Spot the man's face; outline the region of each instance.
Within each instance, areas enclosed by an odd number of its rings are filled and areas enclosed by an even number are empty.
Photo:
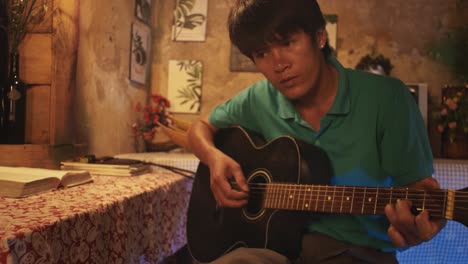
[[[319,45],[319,38],[313,39],[303,31],[299,31],[291,34],[286,37],[269,44],[252,54],[253,59],[259,71],[285,96],[291,100],[299,100],[311,92],[318,83],[320,74],[324,62]]]

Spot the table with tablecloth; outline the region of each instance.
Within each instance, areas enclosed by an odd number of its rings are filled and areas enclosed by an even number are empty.
[[[159,170],[152,173],[130,177],[108,176],[93,176],[94,182],[78,186],[53,191],[19,199],[0,198],[0,263],[159,263],[166,257],[172,255],[186,244],[185,228],[187,207],[193,179],[165,170]]]

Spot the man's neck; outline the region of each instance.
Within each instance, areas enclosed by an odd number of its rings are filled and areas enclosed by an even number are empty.
[[[320,121],[323,116],[329,111],[335,99],[337,93],[338,87],[338,72],[334,66],[325,63],[321,76],[315,88],[311,89],[311,93],[300,100],[294,103],[296,110],[301,114],[302,118],[310,124],[314,129],[319,130],[320,128]]]
[[[336,96],[338,88],[338,72],[334,66],[325,63],[321,76],[315,88],[311,89],[310,93],[295,103],[295,108],[306,109],[314,109],[323,111],[326,113],[330,108]]]

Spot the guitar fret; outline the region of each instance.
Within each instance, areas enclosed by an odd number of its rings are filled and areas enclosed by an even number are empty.
[[[298,194],[296,194],[297,188],[295,187],[293,187],[293,195],[291,200],[293,203],[293,207],[294,209],[294,205],[296,209],[300,209],[298,207],[297,200],[298,200],[296,195]]]
[[[352,188],[350,187],[343,187],[343,208],[344,212],[349,213],[348,210],[350,210],[352,206],[352,198],[351,200],[352,194]]]
[[[294,206],[296,205],[294,205],[296,197],[296,188],[291,188],[292,190],[292,194],[290,196],[291,205],[290,209],[294,209]]]
[[[287,209],[291,209],[290,203],[292,198],[293,198],[293,195],[291,189],[287,186],[289,185],[284,185],[286,186],[284,194],[285,197],[282,198],[283,202],[286,201],[286,205],[285,208]]]
[[[324,186],[325,188],[324,198],[322,206],[322,212],[325,212],[325,206],[327,199],[327,193],[328,187],[326,186]]]
[[[316,213],[318,209],[318,203],[320,194],[320,190],[321,186],[319,185],[320,186],[316,186],[318,187],[316,199],[315,209]]]
[[[266,187],[265,194],[263,201],[264,206],[265,208],[269,208],[269,204],[270,190],[270,186],[267,185]]]
[[[308,201],[308,195],[310,191],[310,187],[308,186],[304,186],[303,195],[303,202],[302,206],[304,208],[301,210],[305,211],[306,207],[308,210],[308,204],[307,199]]]
[[[296,207],[298,210],[301,206],[302,196],[302,188],[298,187],[301,185],[295,185],[297,186],[296,188],[298,192],[296,199],[297,199],[297,203]]]
[[[280,188],[279,189],[280,185],[281,184],[275,184],[275,199],[273,201],[273,206],[274,208],[278,208],[279,204],[278,204],[280,200],[279,197],[282,194],[279,192]]]
[[[389,203],[392,204],[393,202],[392,203],[393,191],[393,187],[391,187],[390,190],[390,194]]]
[[[367,188],[368,187],[364,187],[364,193],[363,197],[362,206],[361,213],[363,214],[364,213],[365,199]]]
[[[301,189],[302,198],[301,202],[302,200],[302,209],[304,212],[304,210],[307,206],[307,202],[306,202],[308,190],[308,186],[304,185]]]
[[[330,212],[333,212],[334,203],[335,199],[336,188],[336,184],[333,188],[333,193],[332,202],[330,210]]]
[[[298,191],[298,193],[296,197],[297,201],[297,203],[296,208],[299,209],[300,205],[301,207],[302,195],[302,189],[300,188],[296,188]]]
[[[443,205],[443,212],[442,210],[441,214],[444,218],[446,216],[447,204],[447,199],[448,191],[446,190],[443,191],[444,195],[442,196],[444,196]]]
[[[375,202],[374,205],[374,215],[376,213],[377,205],[378,198],[379,188],[376,188]]]
[[[274,204],[273,205],[273,201],[275,198],[275,185],[273,184],[272,183],[268,189],[270,190],[268,196],[268,202],[269,206],[267,207],[272,208],[273,208]]]
[[[279,197],[280,201],[282,201],[282,205],[284,209],[288,209],[289,197],[288,199],[289,194],[289,190],[282,185],[280,185],[282,190],[281,193],[281,195]]]
[[[353,208],[354,204],[355,192],[355,187],[353,187],[352,197],[351,199],[351,203],[350,212],[348,213],[352,213]]]
[[[345,187],[341,187],[342,189],[341,201],[340,208],[340,214],[342,212],[343,206],[344,192],[345,194]]]
[[[305,185],[301,187],[301,206],[303,211],[304,209],[305,208],[307,203],[306,204],[307,189],[307,185],[306,187]]]
[[[424,191],[423,199],[422,210],[423,212],[425,209],[426,195],[426,191]]]
[[[271,207],[270,203],[271,193],[271,186],[269,185],[267,185],[265,193],[264,202],[265,202],[265,206],[266,208],[270,208]]]

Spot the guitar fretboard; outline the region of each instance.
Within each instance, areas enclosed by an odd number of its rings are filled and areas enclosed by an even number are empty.
[[[384,209],[387,204],[394,203],[399,199],[406,199],[411,200],[413,209],[419,212],[426,210],[434,217],[450,218],[450,214],[453,210],[453,200],[450,194],[454,194],[449,190],[438,190],[428,191],[405,188],[356,187],[342,186],[306,185],[286,184],[273,183],[269,184],[260,184],[251,188],[264,188],[264,199],[263,204],[265,208],[307,211],[330,213],[361,214],[367,215],[384,214]]]

